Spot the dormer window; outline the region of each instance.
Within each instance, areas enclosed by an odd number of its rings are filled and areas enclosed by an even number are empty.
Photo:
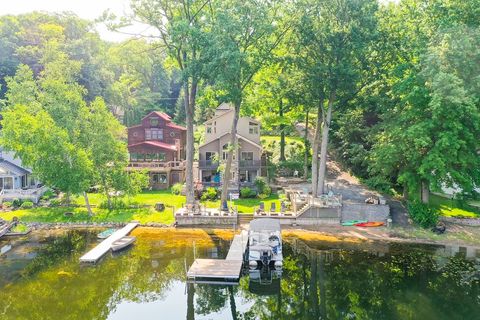
[[[145,139],[148,140],[163,140],[163,129],[151,128],[153,129],[145,129]]]
[[[214,124],[208,124],[206,127],[206,132],[207,134],[216,133],[216,122],[212,123]]]
[[[212,133],[212,126],[211,125],[207,125],[206,130],[207,133],[210,134]]]
[[[155,118],[157,117],[153,118],[150,118],[150,126],[153,127],[157,127],[159,124],[159,118]]]
[[[249,122],[249,134],[253,134],[258,135],[259,133],[259,126],[258,124],[253,122]]]

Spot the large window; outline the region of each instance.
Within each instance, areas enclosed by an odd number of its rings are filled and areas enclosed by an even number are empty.
[[[213,161],[215,157],[216,153],[217,152],[206,152],[205,155],[205,160],[209,161]]]
[[[155,127],[159,125],[159,119],[157,118],[150,118],[150,126]]]
[[[241,152],[241,160],[246,161],[252,161],[253,159],[253,152]]]
[[[149,129],[146,129],[145,132],[145,139],[148,140],[163,140],[163,129],[153,128]]]

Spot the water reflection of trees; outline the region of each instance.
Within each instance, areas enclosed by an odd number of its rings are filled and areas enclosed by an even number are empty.
[[[476,317],[480,305],[479,274],[478,265],[461,257],[444,258],[440,261],[423,247],[403,246],[391,247],[392,255],[387,250],[377,252],[338,248],[329,250],[325,246],[307,245],[300,241],[292,241],[284,245],[285,259],[280,289],[276,295],[260,296],[249,292],[249,277],[242,278],[239,286],[186,285],[185,309],[188,320],[219,312],[233,319],[406,319],[410,318],[433,319],[470,319]],[[80,267],[77,257],[85,251],[86,236],[82,235],[67,234],[56,239],[54,245],[44,247],[26,270],[23,279],[0,291],[0,319],[106,319],[122,300],[143,303],[165,299],[172,286],[185,281],[185,266],[190,266],[194,258],[194,251],[191,244],[174,245],[160,241],[148,241],[139,237],[134,249],[112,259],[108,258],[95,267]],[[209,241],[196,246],[196,257],[207,257],[213,254],[224,257],[230,242],[213,238]],[[235,298],[250,306],[248,310],[237,308]]]
[[[424,248],[408,247],[404,246],[393,255],[386,253],[365,252],[352,250],[317,250],[304,245],[297,247],[298,242],[285,246],[285,256],[284,273],[279,296],[257,299],[248,316],[253,312],[260,319],[426,319],[471,319],[478,316],[477,311],[480,306],[479,295],[479,270],[475,263],[458,257],[451,257],[443,266],[439,266],[433,256]]]

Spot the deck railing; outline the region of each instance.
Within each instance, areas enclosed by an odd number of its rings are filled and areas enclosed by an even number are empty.
[[[147,162],[131,161],[128,165],[128,167],[135,168],[174,168],[178,169],[185,168],[185,161],[181,160],[183,161],[178,161],[158,162],[155,161]]]

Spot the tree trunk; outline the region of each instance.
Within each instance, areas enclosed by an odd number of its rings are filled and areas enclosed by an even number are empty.
[[[321,114],[322,116],[323,104],[323,99],[320,100],[317,112],[317,119],[314,139],[312,149],[312,186],[312,194],[315,198],[317,196],[318,186],[318,154],[320,142],[320,134],[322,119]]]
[[[325,194],[325,183],[327,171],[327,165],[326,167],[327,162],[328,142],[330,125],[332,114],[333,108],[333,104],[335,100],[336,93],[334,89],[330,96],[326,113],[326,116],[323,112],[322,141],[321,140],[320,160],[318,184],[318,190],[317,188],[319,194]],[[317,196],[318,194],[313,195]]]
[[[104,176],[101,177],[102,185],[106,198],[107,198],[108,209],[111,210],[112,210],[112,202],[108,187],[107,186],[106,180]]]
[[[231,137],[230,142],[230,148],[228,152],[227,159],[224,170],[223,179],[222,185],[221,200],[220,206],[222,207],[224,202],[227,201],[228,190],[230,183],[231,170],[232,166],[233,158],[233,154],[236,149],[236,140],[237,128],[239,116],[241,101],[235,104],[234,117],[230,133]]]
[[[195,291],[194,286],[192,283],[188,283],[190,284],[187,284],[187,314],[186,319],[189,320],[194,320],[195,318],[194,301],[194,297]]]
[[[193,170],[194,154],[194,108],[197,85],[196,80],[192,81],[192,87],[190,92],[189,89],[188,80],[184,80],[184,99],[186,119],[186,125],[187,129],[186,138],[186,169],[185,173],[186,175],[185,179],[186,183],[186,200],[187,204],[194,204],[195,200],[194,189]]]
[[[421,200],[424,204],[428,204],[429,202],[430,189],[429,188],[429,182],[424,180],[422,180],[421,185]]]
[[[233,286],[228,286],[229,296],[232,319],[235,320],[237,320],[238,316],[237,318],[236,304],[234,295]]]
[[[304,141],[305,152],[304,157],[304,179],[308,179],[308,159],[310,146],[309,137],[309,129],[308,131],[309,123],[309,109],[307,109],[306,112],[305,124]]]
[[[286,160],[285,155],[285,123],[284,125],[283,122],[280,125],[280,161],[284,161]],[[279,104],[279,115],[281,119],[282,122],[283,120],[284,111],[283,108],[283,103],[282,99],[280,99]]]
[[[90,217],[93,216],[93,213],[90,205],[88,196],[87,192],[83,192],[86,206],[88,213]]]
[[[404,200],[407,200],[408,198],[408,185],[405,183],[404,182],[403,189],[403,195],[402,195]]]

